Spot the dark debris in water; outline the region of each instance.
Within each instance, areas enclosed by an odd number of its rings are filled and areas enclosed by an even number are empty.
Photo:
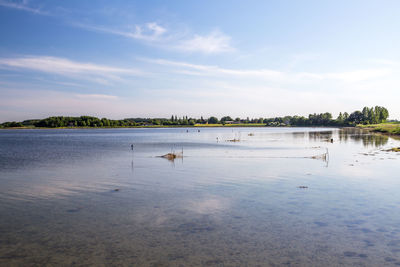
[[[304,189],[308,189],[308,186],[299,186],[296,188]]]
[[[81,209],[82,208],[73,208],[71,209],[67,209],[66,212],[73,213],[79,212]]]
[[[225,140],[228,142],[239,142],[242,140],[238,139],[234,138],[234,139]]]
[[[170,152],[172,153],[168,153],[159,157],[164,158],[165,158],[171,161],[173,161],[177,158],[183,158],[183,152],[178,153],[172,152],[174,153]]]

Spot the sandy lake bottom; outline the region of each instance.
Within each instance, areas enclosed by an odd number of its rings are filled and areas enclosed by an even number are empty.
[[[400,142],[389,137],[374,135],[354,129],[304,128],[167,128],[161,129],[33,130],[0,130],[0,266],[222,266],[400,266],[400,153],[384,151],[390,148],[400,146]],[[183,157],[172,160],[158,157],[167,153],[183,153]]]

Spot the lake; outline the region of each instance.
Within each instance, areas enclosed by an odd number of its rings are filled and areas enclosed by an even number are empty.
[[[172,128],[152,129],[137,129],[0,130],[0,266],[58,266],[62,265],[127,266],[391,266],[400,265],[400,153],[384,151],[390,148],[400,146],[400,141],[384,136],[374,135],[355,129],[305,128]],[[172,160],[160,157],[168,153],[184,154]]]

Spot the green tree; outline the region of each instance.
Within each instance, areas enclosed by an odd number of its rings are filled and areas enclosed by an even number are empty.
[[[229,116],[225,116],[221,118],[221,123],[225,123],[227,121],[233,121],[233,119]]]
[[[351,113],[348,119],[348,121],[354,124],[360,124],[363,120],[363,116],[362,112],[358,111],[354,111],[356,112]]]
[[[212,117],[209,118],[208,121],[209,124],[217,124],[219,122],[218,119],[218,118],[212,116]]]
[[[368,115],[366,119],[368,122],[369,123],[373,124],[377,123],[376,116],[374,108],[370,108],[369,110],[368,108]]]
[[[341,123],[345,120],[344,119],[342,112],[340,112],[337,118],[337,120],[340,124]]]

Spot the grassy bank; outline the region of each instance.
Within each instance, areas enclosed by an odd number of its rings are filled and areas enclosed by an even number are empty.
[[[358,125],[358,127],[364,129],[372,131],[370,132],[375,132],[390,135],[395,135],[400,136],[400,123],[382,123],[380,124],[376,124],[362,125]]]

